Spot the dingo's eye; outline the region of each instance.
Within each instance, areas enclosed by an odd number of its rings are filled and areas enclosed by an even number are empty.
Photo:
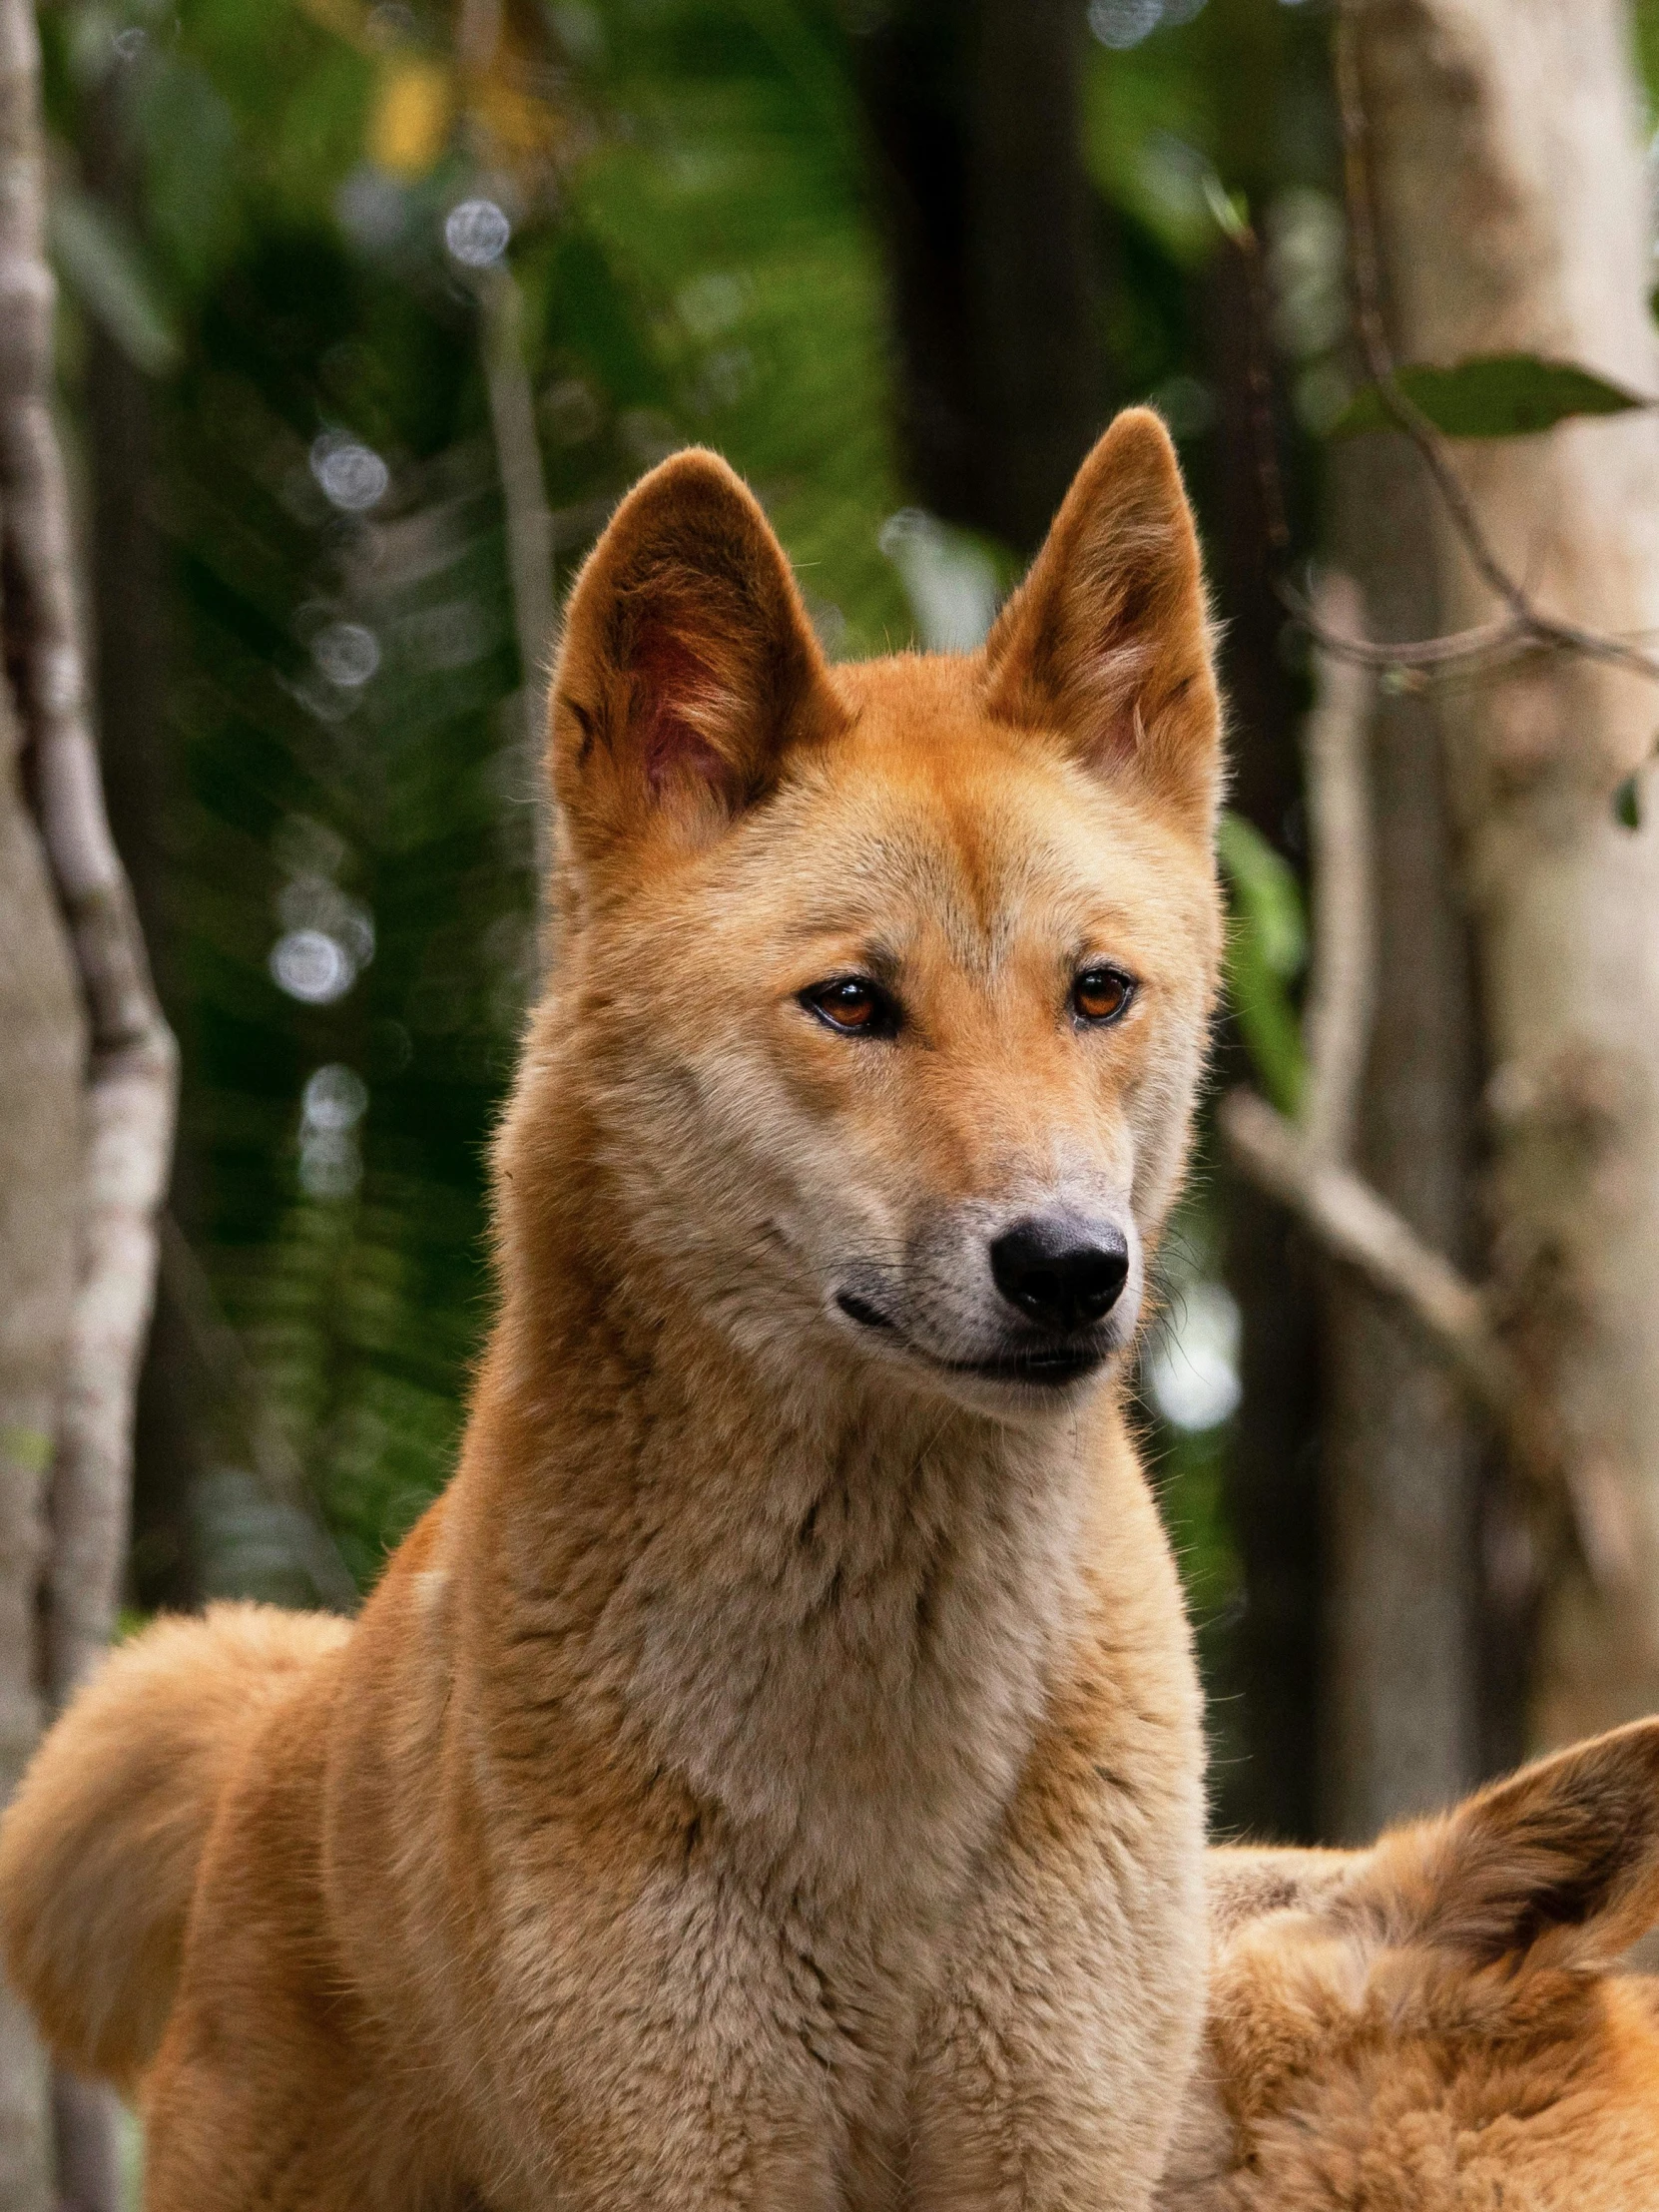
[[[1117,968],[1101,965],[1082,971],[1074,980],[1071,996],[1072,1009],[1078,1020],[1091,1025],[1109,1024],[1120,1018],[1132,1003],[1137,986],[1134,978]]]
[[[811,986],[800,994],[800,1003],[830,1027],[842,1033],[869,1036],[892,1036],[898,1027],[898,1009],[892,1000],[873,981],[861,976],[846,976]]]

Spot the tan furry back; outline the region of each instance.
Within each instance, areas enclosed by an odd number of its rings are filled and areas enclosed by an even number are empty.
[[[187,1915],[207,1834],[223,1790],[264,1721],[320,1659],[351,1633],[343,1620],[251,1604],[224,1604],[197,1618],[164,1619],[115,1651],[45,1738],[0,1826],[0,1915],[11,1981],[31,2005],[54,2051],[78,2070],[131,2087],[159,2044],[177,1985]]]

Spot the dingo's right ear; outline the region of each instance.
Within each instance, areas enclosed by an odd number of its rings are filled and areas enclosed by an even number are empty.
[[[782,549],[757,501],[727,464],[709,451],[689,448],[652,470],[624,500],[582,570],[569,605],[552,697],[551,766],[556,795],[579,859],[592,865],[610,848],[655,831],[679,843],[704,841],[773,787],[788,747],[826,735],[839,719],[825,680],[824,662]]]
[[[1442,1820],[1424,1823],[1382,1839],[1350,1896],[1381,1912],[1391,1939],[1445,1946],[1485,1963],[1511,1954],[1550,1964],[1586,1968],[1611,1959],[1659,1922],[1659,1719],[1627,1726],[1546,1759],[1479,1793]]]

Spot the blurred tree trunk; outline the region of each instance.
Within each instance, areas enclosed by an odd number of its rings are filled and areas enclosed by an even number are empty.
[[[20,780],[19,733],[8,704],[0,692],[0,1804],[10,1797],[38,1734],[41,1716],[37,1605],[45,1547],[45,1488],[58,1427],[75,1291],[83,1144],[82,1083],[86,1049],[85,1022],[73,958]],[[51,2201],[45,2060],[24,2010],[0,1984],[0,2205],[8,2212],[42,2212]]]
[[[1229,1693],[1237,1696],[1245,1762],[1217,1774],[1217,1813],[1225,1826],[1285,1841],[1310,1842],[1318,1836],[1320,1597],[1325,1577],[1319,1496],[1322,1430],[1322,1382],[1315,1271],[1304,1235],[1286,1213],[1243,1178],[1228,1172],[1223,1183],[1226,1279],[1241,1315],[1240,1401],[1224,1477],[1227,1518],[1238,1550],[1246,1605],[1232,1641]],[[1250,269],[1242,253],[1224,241],[1207,276],[1206,324],[1217,411],[1210,550],[1218,613],[1223,620],[1222,667],[1233,727],[1231,804],[1281,852],[1297,833],[1300,773],[1293,699],[1279,644],[1287,617],[1274,592],[1252,364],[1267,337],[1257,326]],[[1250,1080],[1249,1059],[1235,1036],[1222,1045],[1222,1083]]]
[[[19,1127],[48,1105],[59,1125],[35,1172],[27,1160],[9,1162],[11,1187],[36,1192],[67,1155],[67,1190],[30,1227],[58,1249],[29,1255],[37,1281],[3,1286],[8,1325],[15,1300],[26,1330],[43,1281],[68,1283],[67,1313],[33,1338],[40,1367],[19,1406],[6,1558],[16,1577],[0,1627],[0,1662],[19,1724],[6,1746],[8,1787],[15,1782],[38,1690],[59,1710],[97,1663],[113,1632],[128,1547],[134,1389],[149,1324],[156,1271],[155,1217],[168,1179],[177,1085],[177,1051],[154,994],[129,884],[111,836],[88,711],[69,490],[53,414],[55,285],[46,256],[38,33],[30,0],[0,1],[0,521],[4,550],[4,665],[20,731],[24,784],[8,778],[7,802],[23,789],[40,835],[33,865],[21,835],[1,885],[18,901],[21,941],[40,943],[42,900],[73,958],[73,987],[51,1007],[63,1032],[57,1055],[36,1038],[33,1057],[70,1060],[74,1095],[19,1104]],[[48,2149],[44,2072],[28,2038],[5,2022],[0,2117],[12,2172],[0,2175],[0,2205],[29,2212],[46,2203],[49,2158],[66,2212],[118,2212],[115,2114],[108,2091],[60,2078],[55,2103],[55,2157]],[[28,1027],[0,1031],[0,1069],[31,1076]],[[33,1002],[19,1006],[19,1020],[48,1006],[46,956],[36,951]],[[39,1476],[49,1470],[46,1546],[39,1544]]]
[[[1398,1317],[1353,1280],[1328,1275],[1325,1293],[1327,1373],[1324,1448],[1326,1666],[1322,1721],[1322,1830],[1333,1842],[1370,1840],[1382,1825],[1461,1797],[1484,1768],[1479,1657],[1483,1613],[1477,1533],[1481,1452],[1459,1388]],[[1359,1172],[1433,1246],[1464,1267],[1471,1258],[1477,1037],[1467,925],[1456,876],[1437,714],[1425,696],[1381,692],[1370,735],[1378,986],[1356,1147]],[[1381,639],[1431,636],[1438,620],[1426,486],[1414,458],[1391,439],[1351,441],[1333,458],[1333,539],[1338,561],[1363,584],[1370,632]]]
[[[1086,24],[1076,0],[979,0],[977,37],[973,54],[967,289],[977,368],[978,420],[975,439],[982,524],[1021,550],[1038,544],[1085,452],[1105,421],[1106,401],[1098,333],[1090,191],[1082,168],[1079,102]]]
[[[1315,1273],[1303,1234],[1280,1209],[1241,1177],[1225,1173],[1226,1277],[1241,1314],[1241,1399],[1225,1476],[1227,1513],[1239,1554],[1246,1604],[1233,1642],[1231,1679],[1248,1759],[1216,1776],[1218,1815],[1225,1825],[1296,1842],[1318,1835],[1318,1710],[1323,1658],[1319,1630],[1324,1564],[1319,1504],[1322,1382]],[[1209,486],[1210,552],[1221,634],[1222,676],[1234,728],[1232,805],[1276,847],[1300,861],[1297,702],[1280,643],[1288,620],[1274,585],[1279,562],[1263,469],[1260,375],[1274,376],[1270,334],[1263,326],[1260,268],[1233,240],[1222,240],[1205,272],[1201,304],[1209,376],[1216,398],[1213,478]],[[1205,70],[1227,86],[1217,156],[1226,188],[1243,194],[1258,225],[1282,170],[1279,134],[1285,27],[1280,13],[1247,0],[1213,0],[1203,19]],[[1241,1046],[1224,1047],[1222,1082],[1248,1080],[1250,1070]]]
[[[1022,552],[1035,547],[1107,411],[1097,319],[1093,201],[1081,160],[1080,84],[1086,31],[1083,9],[1069,0],[898,0],[859,42],[859,89],[875,149],[899,362],[899,427],[908,477],[921,503],[948,520],[995,534]]]
[[[1659,824],[1632,832],[1615,822],[1610,795],[1652,748],[1659,694],[1650,682],[1584,658],[1537,653],[1457,689],[1444,723],[1478,961],[1489,1077],[1495,1277],[1516,1348],[1558,1412],[1578,1498],[1578,1551],[1550,1563],[1531,1704],[1535,1739],[1557,1743],[1659,1706]],[[1439,361],[1516,349],[1579,361],[1642,391],[1659,390],[1659,350],[1649,313],[1650,214],[1629,14],[1622,0],[1366,0],[1355,12],[1382,245],[1404,357]],[[1454,459],[1494,548],[1544,609],[1606,632],[1652,635],[1659,622],[1659,448],[1648,416],[1565,425],[1546,436],[1460,445]],[[1454,630],[1490,618],[1494,600],[1439,509],[1434,519],[1442,626]]]

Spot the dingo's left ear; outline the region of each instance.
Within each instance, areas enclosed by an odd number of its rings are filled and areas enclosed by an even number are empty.
[[[1391,1940],[1443,1945],[1484,1963],[1509,1955],[1583,1968],[1610,1960],[1659,1922],[1659,1719],[1626,1726],[1534,1764],[1477,1794],[1446,1817],[1382,1838],[1351,1895],[1381,1918]]]
[[[1158,415],[1140,407],[1120,413],[1085,460],[1025,581],[1003,609],[986,644],[987,705],[999,719],[1057,728],[1071,750],[1093,768],[1136,780],[1193,830],[1207,837],[1213,827],[1220,788],[1220,708],[1212,665],[1200,552],[1173,445]]]
[[[1206,1889],[1211,1933],[1218,1938],[1229,1936],[1251,1921],[1279,1912],[1316,1913],[1339,1890],[1362,1856],[1351,1850],[1297,1847],[1236,1845],[1210,1847],[1205,1854]]]
[[[680,840],[706,838],[774,787],[788,746],[827,734],[837,719],[821,654],[783,550],[753,495],[725,462],[705,449],[687,449],[654,468],[623,501],[584,567],[569,604],[552,697],[552,775],[559,804],[580,855],[588,861],[654,828]]]

